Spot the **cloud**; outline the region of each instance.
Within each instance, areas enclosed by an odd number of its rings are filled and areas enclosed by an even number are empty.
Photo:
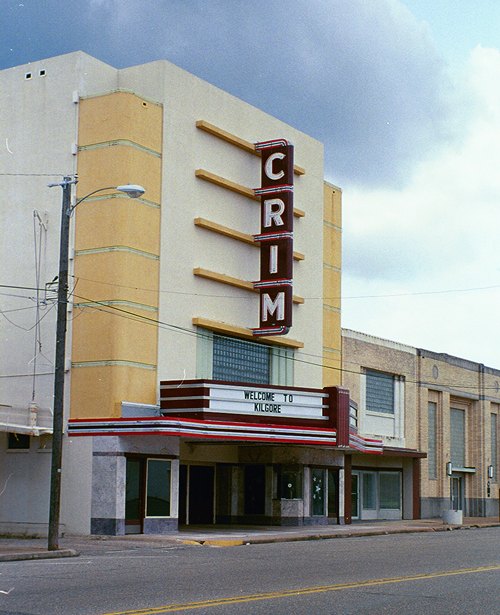
[[[326,144],[327,172],[330,179],[338,183],[351,182],[368,185],[402,184],[412,164],[440,141],[450,137],[451,131],[446,120],[450,94],[444,66],[434,47],[425,24],[416,20],[400,1],[383,0],[373,3],[362,0],[296,0],[292,3],[258,0],[252,3],[235,0],[229,6],[225,0],[171,2],[130,0],[126,2],[107,3],[107,12],[114,5],[110,36],[104,54],[122,65],[148,59],[165,58],[311,134]],[[94,0],[93,15],[96,19],[102,3]]]
[[[74,0],[66,0],[63,12],[59,0],[47,0],[42,4],[30,3],[20,12],[15,3],[9,4],[13,28],[4,32],[3,62],[21,63],[80,48],[118,67],[159,59],[167,59],[312,135],[325,143],[327,177],[335,183],[378,186],[403,185],[412,165],[441,142],[446,143],[454,134],[447,122],[448,107],[453,96],[443,63],[434,47],[426,25],[418,21],[399,0],[295,0],[288,2],[273,0],[209,0],[94,0],[84,3]]]
[[[494,254],[499,217],[498,208],[498,196],[500,192],[500,145],[497,138],[500,133],[500,51],[478,48],[474,50],[465,69],[463,98],[471,101],[468,120],[462,127],[462,133],[455,143],[426,158],[416,165],[406,186],[401,189],[370,190],[356,189],[344,192],[345,272],[355,276],[368,278],[401,280],[405,276],[422,280],[435,271],[449,274],[459,267],[466,271],[475,271],[473,266],[488,260],[498,266]],[[462,110],[458,109],[457,114],[463,117]]]
[[[497,307],[500,296],[500,261],[498,249],[500,166],[500,50],[477,47],[471,54],[462,74],[456,76],[462,88],[461,99],[469,101],[466,114],[461,107],[455,110],[455,117],[462,119],[461,132],[456,142],[421,161],[415,168],[406,186],[402,189],[358,190],[344,191],[344,293],[348,296],[378,295],[379,299],[347,300],[344,304],[344,325],[352,328],[366,330],[379,335],[434,349],[439,349],[484,362],[500,365],[496,336],[492,336],[492,325],[497,319]],[[409,296],[397,298],[389,296],[405,293]],[[444,292],[461,288],[462,292]],[[428,291],[436,294],[415,294]]]

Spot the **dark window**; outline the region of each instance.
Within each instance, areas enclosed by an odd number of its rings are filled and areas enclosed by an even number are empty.
[[[281,466],[278,473],[279,499],[293,499],[302,498],[302,468],[291,466]]]
[[[451,436],[451,462],[454,467],[465,467],[465,411],[457,408],[451,408],[450,416]]]
[[[428,402],[428,475],[430,479],[437,479],[437,431],[436,427],[437,423],[437,404],[434,402]]]
[[[263,384],[270,384],[270,348],[267,346],[232,338],[214,335],[213,340],[213,379],[231,382],[249,382]]]
[[[380,496],[379,508],[386,509],[399,510],[401,507],[401,476],[399,472],[380,472],[379,474]]]
[[[170,516],[171,471],[171,465],[170,461],[155,459],[147,459],[147,466],[146,497],[146,516],[151,517],[166,517]]]
[[[366,410],[374,412],[378,412],[388,414],[394,414],[394,376],[390,374],[366,370]]]
[[[493,478],[495,482],[498,482],[498,460],[497,451],[498,447],[497,430],[497,414],[492,413],[491,416],[491,464],[493,467]]]
[[[25,434],[9,433],[8,436],[8,449],[23,449],[25,450],[30,448],[30,436]]]

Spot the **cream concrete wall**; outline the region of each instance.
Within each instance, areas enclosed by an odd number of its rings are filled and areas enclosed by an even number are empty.
[[[39,283],[42,288],[57,275],[58,266],[61,196],[61,188],[47,188],[49,182],[60,181],[65,174],[73,174],[76,170],[76,157],[73,148],[77,141],[77,123],[78,105],[73,102],[73,92],[84,90],[87,82],[97,89],[112,88],[116,78],[116,70],[82,53],[74,53],[0,71],[0,129],[4,145],[0,150],[0,167],[5,174],[2,178],[2,199],[0,203],[0,222],[3,238],[0,244],[0,283],[34,288],[37,283],[35,274],[34,209],[38,212],[46,227],[43,232]],[[11,313],[12,325],[3,318],[0,322],[0,374],[11,376],[0,381],[0,402],[17,406],[27,406],[32,396],[36,313],[34,300],[26,299],[36,295],[36,290],[26,291],[11,291],[14,296],[6,295],[2,297],[2,310],[23,310]],[[42,408],[52,407],[53,369],[55,334],[55,300],[52,292],[46,305],[41,307],[40,338],[42,347],[36,365],[35,400]]]
[[[88,87],[99,91],[116,89],[116,70],[85,54],[79,52],[0,71],[0,128],[5,144],[0,150],[3,198],[0,203],[0,222],[2,229],[0,283],[30,288],[11,292],[2,298],[2,310],[19,310],[11,313],[12,324],[3,319],[0,323],[0,373],[8,377],[0,380],[0,403],[26,408],[32,398],[43,409],[52,409],[56,305],[54,292],[45,294],[43,288],[58,274],[60,222],[62,191],[60,187],[48,188],[47,183],[61,181],[64,175],[73,175],[77,168],[76,145],[78,141],[78,100]],[[7,451],[1,446],[0,480],[9,478],[6,493],[13,491],[0,502],[0,526],[4,531],[46,533],[48,518],[50,447],[45,438],[32,438],[30,453]],[[63,452],[63,489],[61,505],[61,530],[68,532],[88,532],[88,512],[90,500],[85,469],[85,442],[75,446],[65,438]],[[67,359],[71,361],[71,338],[73,311],[70,302],[68,314]],[[70,382],[69,369],[67,373],[65,412],[69,410]],[[42,289],[39,296],[40,310],[36,310],[36,286]],[[39,253],[39,278],[35,272],[35,253]],[[39,334],[35,352],[37,318],[39,321]],[[74,246],[70,237],[70,258]],[[35,251],[34,230],[37,235],[37,247]]]
[[[416,414],[413,410],[416,406],[417,387],[416,367],[416,350],[408,346],[361,333],[343,329],[343,385],[350,390],[351,397],[358,405],[358,429],[361,434],[382,437],[385,445],[416,449],[418,445],[417,435],[418,427]],[[368,412],[365,406],[364,392],[365,388],[363,369],[371,369],[389,373],[401,378],[396,387],[402,411],[394,416]]]
[[[250,281],[259,279],[259,252],[251,247],[195,227],[192,219],[199,216],[252,235],[258,232],[260,223],[258,202],[195,178],[195,170],[200,168],[250,188],[260,187],[260,162],[259,158],[196,128],[196,120],[205,120],[250,142],[283,137],[295,144],[295,162],[305,168],[306,174],[295,178],[295,206],[306,211],[306,217],[295,220],[294,248],[305,254],[305,260],[294,265],[294,293],[305,297],[305,303],[294,307],[294,323],[288,337],[305,342],[304,350],[297,353],[298,357],[322,356],[322,304],[315,297],[322,296],[323,146],[315,140],[221,90],[166,62],[157,62],[120,71],[119,82],[121,88],[141,92],[144,97],[164,104],[162,231],[160,278],[160,321],[182,328],[185,332],[164,327],[159,331],[159,378],[196,377],[196,338],[193,334],[192,318],[198,316],[244,327],[258,327],[258,295],[193,276],[193,268],[200,267]],[[322,382],[321,368],[297,362],[295,366],[295,385],[320,387]]]

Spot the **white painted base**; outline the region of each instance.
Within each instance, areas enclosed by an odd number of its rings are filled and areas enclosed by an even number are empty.
[[[453,525],[463,525],[463,510],[445,510],[442,515],[443,519],[443,523]]]

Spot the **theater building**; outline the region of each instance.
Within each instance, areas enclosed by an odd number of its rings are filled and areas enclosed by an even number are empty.
[[[1,204],[9,230],[2,246],[2,282],[9,291],[3,304],[12,317],[2,323],[0,433],[0,531],[44,533],[47,526],[54,368],[55,312],[61,207],[61,190],[46,186],[67,176],[78,179],[72,203],[82,200],[72,213],[61,519],[65,532],[87,534],[162,533],[182,525],[243,523],[286,525],[349,523],[353,514],[352,480],[364,483],[366,468],[377,468],[380,488],[390,491],[391,506],[379,506],[371,518],[410,518],[418,513],[420,456],[413,423],[397,418],[394,442],[358,425],[356,406],[342,377],[340,306],[341,256],[341,190],[324,179],[322,143],[165,61],[118,70],[80,52],[2,71],[0,120],[7,147],[0,152],[7,196]],[[132,200],[112,187],[129,183],[143,185],[144,196]]]

